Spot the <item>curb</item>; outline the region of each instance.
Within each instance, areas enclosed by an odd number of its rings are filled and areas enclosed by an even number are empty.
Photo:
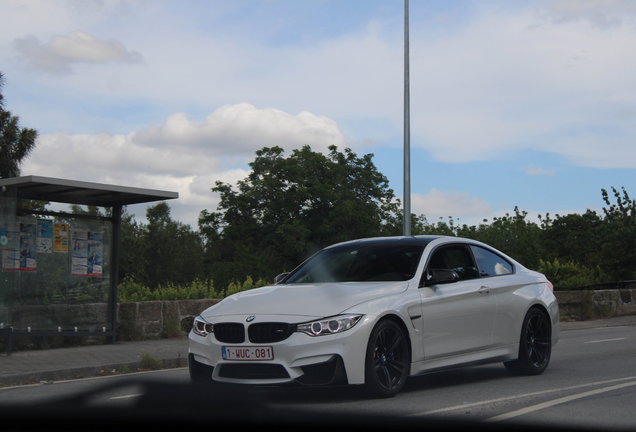
[[[559,326],[561,331],[579,330],[583,329],[612,327],[623,326],[636,326],[636,315],[630,315],[626,316],[618,316],[607,318],[603,318],[591,320],[577,321],[570,321],[560,322]]]
[[[12,386],[38,383],[42,381],[57,381],[100,376],[109,376],[99,374],[105,370],[109,371],[121,369],[128,369],[129,373],[136,372],[142,368],[142,361],[133,361],[135,362],[117,363],[97,366],[79,367],[64,369],[45,371],[41,371],[30,373],[24,373],[2,376],[0,376],[0,386]],[[174,368],[187,367],[187,358],[180,357],[169,359],[163,359],[163,369],[170,369]],[[123,376],[126,372],[118,373]]]

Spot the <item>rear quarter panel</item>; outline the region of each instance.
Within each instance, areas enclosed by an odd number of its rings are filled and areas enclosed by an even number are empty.
[[[552,340],[553,346],[558,340],[558,322],[559,316],[556,298],[550,289],[547,281],[543,275],[518,267],[515,275],[491,278],[488,283],[492,285],[497,297],[497,318],[493,342],[497,345],[501,345],[519,342],[523,321],[529,309],[533,307],[539,307],[548,313],[552,327]]]

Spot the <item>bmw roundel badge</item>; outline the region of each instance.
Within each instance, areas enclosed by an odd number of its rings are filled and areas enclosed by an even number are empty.
[[[248,322],[248,323],[253,321],[255,318],[255,316],[249,316],[248,318],[247,316],[246,322]]]

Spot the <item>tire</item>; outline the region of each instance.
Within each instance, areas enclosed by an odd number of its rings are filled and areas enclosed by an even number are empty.
[[[550,322],[546,315],[540,310],[535,307],[529,310],[524,319],[520,337],[519,356],[517,360],[503,363],[509,372],[515,375],[525,375],[523,376],[538,375],[543,373],[549,364],[552,344],[551,337],[552,331]]]
[[[374,328],[368,342],[365,365],[365,386],[368,394],[373,397],[384,398],[393,397],[402,390],[410,369],[410,359],[407,339],[399,326],[391,320],[382,320]]]

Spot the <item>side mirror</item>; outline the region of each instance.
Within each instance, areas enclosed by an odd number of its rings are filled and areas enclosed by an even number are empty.
[[[285,272],[280,274],[275,277],[274,284],[278,284],[284,280],[289,274],[289,272]]]
[[[430,269],[425,277],[427,278],[423,286],[430,286],[440,284],[444,284],[453,283],[459,281],[459,277],[457,273],[453,270],[449,269]]]

